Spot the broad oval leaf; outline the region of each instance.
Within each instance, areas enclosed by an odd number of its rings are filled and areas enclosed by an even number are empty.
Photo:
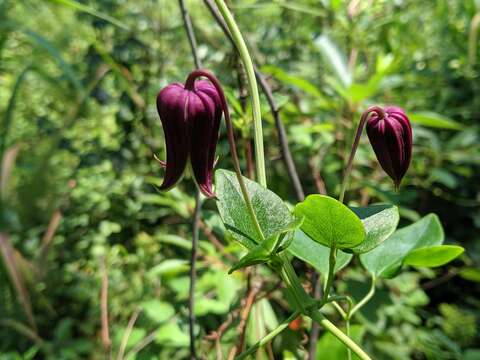
[[[323,195],[309,195],[304,201],[296,205],[294,212],[296,215],[305,217],[301,229],[313,240],[328,247],[335,247],[339,249],[350,249],[360,244],[365,238],[365,230],[363,224],[355,213],[342,203],[333,198]]]
[[[418,248],[439,245],[444,241],[444,232],[438,218],[435,214],[429,214],[418,221],[395,232],[386,240],[381,244],[370,252],[360,255],[361,262],[366,269],[378,276],[385,277],[392,277],[396,275],[400,269],[405,257],[413,250]]]
[[[439,246],[434,246],[419,248],[414,250],[407,255],[404,260],[404,264],[409,265],[420,267],[436,267],[444,265],[456,258],[464,252],[464,248],[460,246],[450,245],[437,245]]]
[[[255,228],[249,215],[244,201],[238,181],[234,172],[221,169],[216,171],[215,177],[216,181],[216,191],[218,199],[217,206],[221,217],[227,229],[237,241],[249,249],[253,249],[259,242]],[[244,181],[260,226],[264,236],[267,239],[273,235],[278,234],[291,227],[297,221],[281,198],[271,191],[263,187],[259,184],[244,177]]]
[[[357,246],[350,250],[354,253],[359,254],[368,252],[378,246],[390,236],[395,230],[399,221],[399,214],[398,209],[395,205],[381,204],[377,205],[373,205],[366,207],[349,207],[361,220],[365,228],[366,234],[365,240]]]
[[[301,230],[297,230],[294,234],[293,240],[288,249],[291,254],[304,261],[314,267],[317,271],[326,276],[328,274],[329,264],[329,257],[330,249],[314,241],[310,238]],[[335,267],[335,272],[339,271],[349,263],[353,256],[352,254],[348,254],[338,249]]]

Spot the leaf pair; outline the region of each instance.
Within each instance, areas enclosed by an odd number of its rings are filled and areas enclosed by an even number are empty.
[[[354,254],[359,255],[363,266],[378,277],[394,277],[404,265],[432,267],[444,265],[460,255],[464,250],[461,246],[443,245],[444,237],[443,229],[436,215],[430,214],[413,224],[395,231],[399,220],[398,208],[392,205],[375,205],[367,207],[348,207],[330,197],[321,195],[311,195],[303,202],[296,206],[293,215],[282,199],[275,194],[252,181],[244,179],[261,228],[266,240],[257,239],[255,228],[249,217],[234,173],[219,169],[216,173],[216,183],[219,200],[218,205],[220,215],[226,227],[249,251],[231,271],[254,264],[268,262],[275,253],[287,249],[293,255],[312,265],[323,274],[327,274],[329,247],[335,246],[338,250],[335,271],[339,270],[349,263]]]

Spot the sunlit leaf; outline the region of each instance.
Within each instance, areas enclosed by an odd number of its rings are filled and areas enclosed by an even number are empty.
[[[413,224],[398,230],[381,244],[370,252],[360,255],[360,259],[365,268],[378,276],[389,277],[393,276],[397,274],[406,256],[413,250],[418,248],[439,245],[444,241],[444,233],[440,222],[435,214],[429,214]]]
[[[363,224],[355,213],[343,204],[335,199],[324,195],[309,195],[304,201],[296,205],[294,212],[296,215],[305,217],[301,228],[310,238],[327,247],[335,247],[339,249],[350,249],[360,244],[365,238],[365,230]]]
[[[464,248],[460,246],[450,245],[436,245],[438,246],[433,246],[421,248],[416,249],[412,251],[406,256],[404,260],[404,264],[409,265],[421,267],[436,267],[444,265],[456,258],[464,252]]]

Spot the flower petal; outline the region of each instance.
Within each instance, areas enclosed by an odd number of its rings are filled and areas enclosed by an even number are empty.
[[[167,190],[173,187],[181,178],[184,172],[187,163],[189,151],[189,139],[188,124],[186,114],[186,105],[188,93],[181,84],[171,84],[161,90],[157,97],[157,108],[162,124],[164,130],[166,146],[167,156],[165,177],[159,190]]]
[[[203,194],[208,197],[214,197],[212,181],[213,175],[213,168],[215,160],[215,152],[222,113],[219,96],[215,88],[208,81],[197,81],[195,85],[195,91],[190,92],[189,96],[188,113],[190,121],[190,156],[193,173],[195,180]]]

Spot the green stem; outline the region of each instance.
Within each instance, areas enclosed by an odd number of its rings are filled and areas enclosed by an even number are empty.
[[[316,304],[315,300],[308,296],[302,286],[297,276],[286,255],[281,255],[280,258],[282,260],[281,264],[280,273],[288,288],[291,292],[298,306],[297,310],[310,317],[320,325],[330,332],[342,342],[346,346],[350,349],[362,360],[372,360],[358,345],[327,319],[316,309],[310,311],[311,307]]]
[[[335,301],[333,301],[332,304],[340,314],[345,321],[347,318],[347,314],[339,304]]]
[[[337,250],[334,246],[330,248],[329,261],[329,266],[328,277],[325,286],[323,294],[323,298],[322,300],[323,302],[327,302],[330,290],[332,286],[336,261],[336,258]]]
[[[350,339],[350,319],[347,319],[346,324],[346,334]],[[352,356],[351,349],[349,348],[347,348],[347,354],[348,360],[352,360]]]
[[[281,277],[286,284],[288,288],[295,300],[297,309],[304,313],[306,308],[314,303],[305,291],[300,282],[296,273],[287,257],[284,255],[279,256],[282,260],[282,266],[280,272]]]
[[[331,322],[327,319],[318,311],[313,311],[310,315],[312,319],[322,326],[344,344],[348,348],[352,350],[361,360],[372,360],[359,346],[344,333]]]
[[[263,134],[261,116],[260,100],[258,90],[253,64],[247,47],[239,29],[234,19],[227,6],[223,0],[215,0],[218,8],[232,36],[234,42],[239,52],[241,59],[246,71],[252,105],[254,128],[254,137],[257,177],[258,181],[263,187],[267,187],[265,167],[265,163],[263,143]]]
[[[288,325],[300,315],[300,311],[295,311],[292,315],[285,320],[277,327],[251,347],[237,357],[236,356],[236,360],[240,360],[245,358],[252,354],[261,347],[273,340],[273,338],[283,331]]]
[[[371,273],[371,285],[369,290],[365,297],[354,306],[348,314],[348,318],[351,318],[354,314],[357,311],[365,305],[373,296],[375,292],[375,288],[376,280],[375,274]]]

